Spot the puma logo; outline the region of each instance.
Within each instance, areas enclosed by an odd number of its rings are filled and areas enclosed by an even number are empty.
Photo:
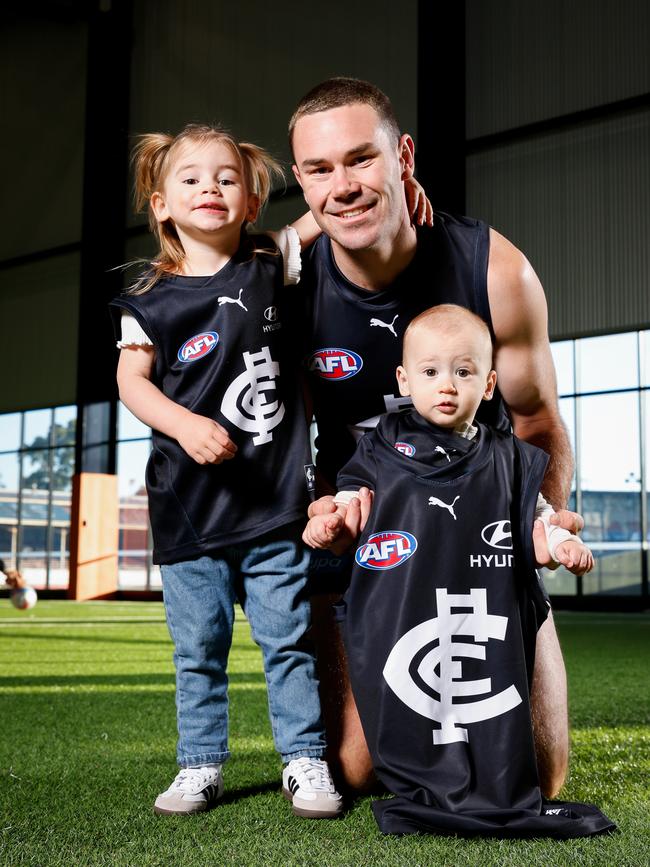
[[[390,324],[377,318],[371,318],[370,322],[370,326],[378,326],[387,328],[393,335],[394,337],[398,337],[393,326],[396,320],[399,316],[397,313]]]
[[[232,303],[239,305],[244,311],[248,312],[248,308],[244,305],[241,299],[243,288],[240,288],[238,298],[234,298],[227,296],[219,296],[217,299],[219,306],[222,306],[223,304]]]
[[[457,518],[454,511],[454,505],[459,498],[458,494],[454,499],[451,504],[448,504],[439,499],[435,497],[430,497],[428,501],[428,505],[433,506],[438,506],[448,511],[455,521]]]

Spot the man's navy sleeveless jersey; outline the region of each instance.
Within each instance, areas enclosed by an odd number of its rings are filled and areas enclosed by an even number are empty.
[[[308,329],[306,356],[318,427],[318,466],[332,485],[337,472],[353,453],[355,443],[348,427],[411,404],[410,399],[399,396],[395,372],[402,359],[402,336],[409,322],[426,308],[443,303],[454,303],[470,309],[485,321],[492,332],[492,327],[487,292],[487,271],[489,247],[489,227],[483,222],[436,212],[433,227],[419,230],[416,254],[409,265],[387,289],[376,292],[365,291],[347,280],[335,264],[329,238],[322,236],[303,257],[303,284],[308,290],[306,294]],[[497,392],[493,401],[482,405],[477,418],[493,426],[508,427],[502,402]]]
[[[156,563],[172,563],[199,556],[224,545],[251,539],[275,528],[305,517],[308,497],[304,466],[311,464],[308,435],[299,380],[296,330],[299,311],[296,286],[284,286],[282,257],[274,252],[251,255],[252,241],[245,241],[237,255],[213,277],[168,277],[143,295],[124,295],[112,302],[112,312],[117,325],[123,309],[133,314],[154,344],[156,356],[152,381],[171,400],[222,425],[239,448],[234,459],[215,465],[200,465],[186,454],[177,441],[154,430],[153,449],[147,468],[146,478]],[[272,240],[255,235],[255,248],[265,245],[275,252]]]
[[[433,426],[413,411],[384,416],[376,429],[363,437],[354,456],[338,476],[338,489],[355,489],[364,484],[376,491],[372,511],[357,548],[351,583],[341,604],[341,619],[353,691],[377,776],[396,797],[373,804],[376,819],[384,833],[436,832],[504,836],[579,837],[614,827],[594,806],[543,801],[539,788],[529,703],[529,687],[533,672],[534,642],[526,649],[524,635],[534,633],[548,614],[548,602],[534,567],[532,527],[537,496],[547,461],[546,454],[506,433],[481,426],[474,442]]]

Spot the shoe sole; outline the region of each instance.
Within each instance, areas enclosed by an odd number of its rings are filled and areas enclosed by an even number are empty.
[[[156,815],[166,815],[189,816],[209,811],[218,805],[218,801],[215,801],[208,804],[201,805],[195,809],[187,810],[170,810],[159,807],[154,804],[153,810]]]
[[[210,801],[197,804],[194,808],[187,810],[180,810],[168,809],[161,807],[154,803],[153,810],[156,815],[168,815],[189,816],[209,811],[218,805],[224,794],[223,787],[217,796],[217,797]]]
[[[292,803],[292,810],[295,815],[300,817],[316,819],[335,819],[342,815],[342,804],[337,808],[336,812],[320,810],[314,810],[297,806],[293,802],[293,795],[289,790],[283,787],[282,793],[285,798]]]

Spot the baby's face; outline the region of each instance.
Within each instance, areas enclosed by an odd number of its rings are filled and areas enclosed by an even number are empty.
[[[488,337],[480,329],[469,324],[458,329],[440,330],[424,323],[410,331],[405,341],[403,365],[396,370],[401,394],[411,397],[416,410],[429,421],[445,428],[454,429],[466,422],[471,424],[481,401],[492,398],[497,375],[491,368],[491,345]]]

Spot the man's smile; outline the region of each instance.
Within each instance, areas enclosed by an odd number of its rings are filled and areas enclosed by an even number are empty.
[[[346,221],[363,216],[374,207],[374,204],[366,204],[364,205],[356,205],[355,207],[335,212],[328,212],[329,215],[341,220]]]

